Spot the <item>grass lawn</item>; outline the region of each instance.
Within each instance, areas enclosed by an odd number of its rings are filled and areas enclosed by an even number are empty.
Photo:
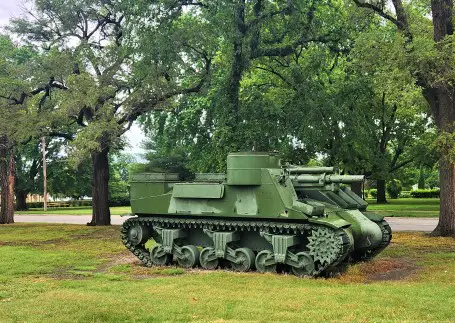
[[[400,199],[389,199],[387,204],[376,204],[376,200],[366,200],[369,204],[368,210],[376,212],[380,214],[388,216],[405,217],[439,217],[439,199],[435,198],[402,198]]]
[[[300,279],[290,275],[247,273],[242,274],[223,271],[184,270],[176,268],[145,268],[125,251],[120,242],[118,227],[91,227],[72,225],[15,224],[0,227],[0,322],[112,322],[131,321],[144,322],[167,321],[219,321],[314,321],[453,321],[455,304],[455,238],[431,238],[421,233],[395,233],[392,245],[372,262],[354,265],[341,278],[323,279]]]
[[[18,211],[14,213],[18,214],[53,214],[76,215],[91,215],[92,211],[91,207],[66,207],[62,208],[50,208],[46,212],[41,208],[32,208],[27,211]],[[112,215],[119,215],[131,213],[131,207],[110,207],[110,211]]]
[[[406,217],[439,217],[439,199],[430,198],[426,199],[403,198],[401,199],[389,199],[387,204],[376,204],[376,201],[371,199],[367,200],[369,204],[368,210],[376,212],[387,216]],[[91,207],[68,207],[66,208],[53,208],[45,212],[41,209],[31,209],[28,211],[21,211],[15,213],[17,214],[54,214],[77,215],[91,215]],[[110,210],[112,215],[120,215],[130,213],[132,209],[129,207],[111,207]]]

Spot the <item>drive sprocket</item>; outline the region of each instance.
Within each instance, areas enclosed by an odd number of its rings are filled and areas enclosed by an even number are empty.
[[[309,254],[313,257],[314,261],[319,261],[320,265],[328,264],[332,263],[336,261],[339,255],[342,244],[341,240],[334,231],[328,228],[320,227],[312,230],[311,234],[308,238],[309,242],[307,246],[309,250]]]

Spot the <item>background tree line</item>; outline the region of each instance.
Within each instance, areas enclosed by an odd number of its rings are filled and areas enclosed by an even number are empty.
[[[93,208],[93,224],[109,224],[109,154],[123,147],[122,136],[137,119],[149,137],[150,160],[170,158],[177,164],[184,161],[190,171],[224,171],[226,153],[238,150],[278,150],[285,160],[294,163],[317,163],[340,166],[345,173],[361,173],[377,182],[377,202],[386,202],[386,182],[396,178],[406,180],[413,171],[423,178],[432,171],[438,161],[441,180],[441,221],[435,234],[454,235],[455,228],[455,196],[452,129],[455,116],[453,102],[453,50],[452,1],[444,0],[403,2],[399,0],[385,1],[338,0],[286,1],[243,0],[221,1],[148,1],[116,0],[99,2],[87,0],[37,0],[24,18],[12,20],[8,29],[22,40],[16,43],[3,36],[2,52],[1,131],[5,156],[17,155],[24,143],[44,135],[56,141],[62,140],[63,150],[74,165],[91,164]],[[14,158],[2,157],[0,178],[7,178]]]

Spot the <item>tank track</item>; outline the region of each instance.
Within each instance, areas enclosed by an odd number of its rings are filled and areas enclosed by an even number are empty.
[[[178,229],[197,228],[218,231],[228,230],[233,231],[255,231],[266,232],[274,234],[309,235],[313,230],[317,230],[321,228],[332,230],[334,237],[338,241],[336,245],[337,250],[333,252],[335,255],[335,259],[329,263],[318,263],[310,276],[317,276],[324,275],[324,271],[335,266],[348,258],[349,254],[352,251],[353,245],[352,235],[343,229],[334,229],[327,226],[305,223],[297,223],[261,221],[249,221],[239,220],[233,221],[218,219],[188,219],[175,217],[171,218],[165,217],[138,217],[130,218],[124,222],[121,228],[121,235],[122,241],[126,248],[138,258],[144,266],[151,267],[153,264],[150,252],[145,246],[146,241],[141,241],[141,243],[136,243],[129,239],[128,233],[130,228],[137,226],[152,228],[156,227],[163,228]]]
[[[383,221],[374,221],[380,228],[382,232],[382,239],[381,243],[377,248],[365,251],[364,252],[355,254],[352,258],[353,262],[365,261],[369,261],[370,260],[380,253],[389,245],[392,238],[392,231],[389,225],[386,221],[382,220]]]

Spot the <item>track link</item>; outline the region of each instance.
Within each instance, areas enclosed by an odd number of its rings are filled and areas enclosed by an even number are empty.
[[[123,224],[121,230],[122,241],[127,249],[131,252],[146,266],[151,267],[152,263],[149,250],[145,246],[146,241],[141,243],[136,244],[129,239],[128,232],[130,228],[137,226],[146,227],[152,229],[155,227],[180,229],[197,228],[206,229],[216,231],[228,230],[237,231],[265,231],[272,234],[291,234],[308,236],[311,231],[321,227],[320,225],[308,224],[271,222],[251,221],[233,221],[217,219],[190,219],[178,218],[156,217],[137,217],[126,220]],[[318,276],[323,274],[325,270],[336,265],[341,262],[348,256],[352,249],[353,245],[352,237],[343,229],[331,229],[339,239],[340,243],[337,246],[336,256],[335,260],[330,263],[324,264],[318,264],[311,276]]]

